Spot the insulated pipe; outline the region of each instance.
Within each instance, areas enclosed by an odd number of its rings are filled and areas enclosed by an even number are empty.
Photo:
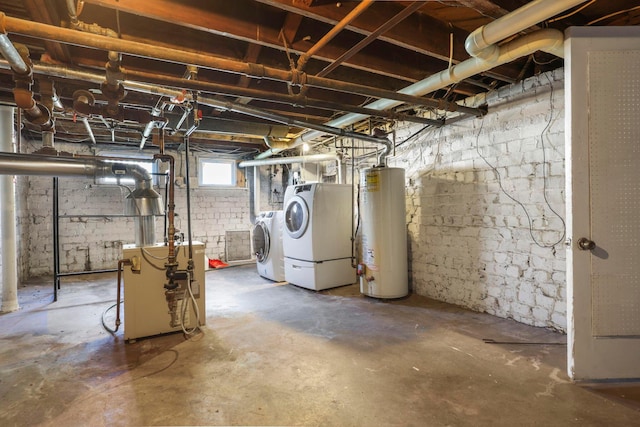
[[[321,49],[329,43],[334,37],[359,16],[374,3],[375,0],[363,0],[350,12],[304,54],[299,57],[296,70],[301,71],[303,70],[308,60]]]
[[[465,48],[470,55],[475,57],[484,55],[483,50],[507,38],[540,22],[550,18],[566,10],[585,2],[585,0],[534,0],[506,15],[495,20],[490,23],[475,30],[468,36],[465,42]]]
[[[290,83],[294,81],[294,76],[299,80],[298,84],[378,98],[394,99],[408,103],[446,109],[447,105],[441,105],[438,101],[409,95],[405,93],[385,90],[363,85],[324,78],[291,71],[286,71],[271,67],[191,52],[157,46],[151,46],[143,43],[81,32],[68,29],[7,16],[0,12],[0,32],[6,31],[39,38],[111,51],[115,51],[141,57],[162,60],[177,63],[195,65],[205,68],[240,74],[256,78],[263,78]],[[452,108],[458,108],[455,103],[451,103]]]
[[[2,262],[2,301],[1,312],[5,313],[15,311],[19,309],[17,290],[18,281],[17,272],[17,253],[15,195],[14,177],[10,175],[0,176],[0,221],[1,225],[0,232],[2,244],[1,248]],[[6,106],[0,106],[0,150],[13,152],[14,130],[14,123],[13,118],[14,108]]]
[[[564,38],[563,33],[558,30],[544,29],[529,34],[499,47],[495,55],[489,60],[474,57],[462,62],[403,89],[401,92],[424,95],[487,70],[541,50],[563,57],[563,48]],[[367,118],[364,114],[348,114],[324,124],[328,126],[341,128]],[[291,142],[290,149],[299,146],[322,135],[321,131],[311,131],[303,134]],[[399,102],[387,99],[381,99],[367,105],[367,108],[376,109],[389,109],[402,104]],[[264,152],[255,158],[265,158],[282,150],[272,149]]]

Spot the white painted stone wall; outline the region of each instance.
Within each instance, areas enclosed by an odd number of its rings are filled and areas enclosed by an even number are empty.
[[[566,331],[565,249],[563,244],[564,192],[564,134],[563,69],[487,94],[489,113],[482,119],[470,119],[440,129],[426,130],[397,149],[397,156],[389,160],[389,165],[407,168],[407,213],[411,286],[415,293],[528,324]],[[397,141],[402,141],[420,129],[420,125],[404,125],[397,129]]]
[[[59,177],[60,245],[61,273],[115,268],[120,257],[122,245],[135,242],[133,218],[117,216],[123,214],[126,190],[116,186],[94,185],[92,179]],[[249,193],[247,188],[206,189],[197,187],[197,165],[194,158],[191,168],[192,181],[191,199],[193,239],[206,243],[206,256],[225,260],[225,230],[249,230],[251,226],[249,218]],[[20,183],[24,196],[20,211],[20,273],[22,278],[34,277],[53,274],[53,252],[52,177],[20,177]],[[187,235],[186,189],[176,188],[176,227]],[[57,150],[85,153],[89,152],[84,146],[69,144],[56,144]],[[159,242],[163,237],[164,217],[156,217],[156,237]],[[164,195],[164,189],[159,187],[158,192]]]

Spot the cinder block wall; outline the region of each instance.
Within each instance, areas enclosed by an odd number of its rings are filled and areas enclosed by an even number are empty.
[[[411,286],[415,293],[535,326],[550,327],[562,331],[566,330],[566,302],[564,228],[564,132],[563,69],[487,94],[489,113],[482,119],[471,119],[439,129],[426,129],[398,148],[396,157],[390,159],[390,165],[407,168],[407,214]],[[402,141],[420,130],[421,126],[409,125],[398,128],[397,140]]]
[[[135,242],[133,218],[117,217],[123,213],[126,190],[116,186],[94,185],[92,178],[59,178],[60,246],[61,272],[72,272],[115,268],[120,257],[122,245]],[[20,202],[19,217],[19,271],[22,279],[53,274],[53,190],[51,177],[19,177],[19,186],[24,196]],[[191,166],[192,184],[191,199],[193,239],[206,243],[206,255],[210,258],[225,258],[225,230],[249,230],[251,226],[249,218],[249,191],[245,188],[221,189],[197,188],[197,165],[194,157]],[[186,189],[176,188],[176,227],[187,235]],[[89,150],[84,146],[72,144],[55,144],[58,150],[88,154]],[[159,242],[163,237],[164,217],[156,217],[156,237]],[[164,195],[164,189],[160,188],[159,192]]]

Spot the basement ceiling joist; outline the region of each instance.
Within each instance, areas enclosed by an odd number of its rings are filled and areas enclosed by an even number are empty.
[[[303,69],[307,76],[322,75],[331,81],[370,86],[379,90],[396,91],[469,58],[464,46],[465,39],[473,30],[532,2],[524,0],[476,0],[376,1],[366,7],[355,1],[297,0],[214,0],[203,2],[180,0],[157,0],[150,2],[131,0],[89,0],[79,1],[57,0],[0,0],[0,11],[8,17],[47,24],[54,27],[72,28],[142,43],[151,47],[145,58],[124,54],[122,66],[133,75],[151,75],[184,78],[187,64],[172,63],[154,58],[153,47],[158,46],[251,64],[255,71],[262,66],[289,72],[299,65],[299,59],[331,30],[360,6],[364,10],[314,54]],[[297,102],[282,102],[301,89],[286,83],[230,71],[199,68],[195,78],[200,81],[229,87],[228,100],[300,120],[323,123],[339,114],[359,108],[376,99],[365,93],[347,93],[315,86],[302,89],[304,97],[338,107],[334,111]],[[524,79],[534,74],[562,66],[562,59],[538,51],[532,55],[492,69],[425,96],[451,102]],[[640,25],[640,0],[591,0],[527,29],[515,37],[543,28],[565,29],[575,25]],[[103,73],[108,52],[97,48],[59,42],[55,37],[8,33],[11,42],[27,44],[33,62]],[[99,84],[55,77],[56,88],[66,109],[58,114],[73,114],[71,96],[77,88],[93,89],[99,96]],[[124,104],[149,111],[168,100],[163,96],[130,91],[124,100]],[[203,107],[207,116],[256,122],[256,118],[214,108]],[[72,140],[84,131],[84,125],[67,121],[56,134],[62,139]],[[11,102],[10,92],[13,86],[10,72],[2,70],[0,74],[0,95],[4,103]],[[204,144],[230,143],[214,133],[198,132],[192,136]],[[271,98],[253,97],[240,89],[274,94]],[[246,152],[253,153],[257,146],[267,149],[258,135]],[[290,128],[292,136],[302,130],[298,125]],[[426,107],[409,103],[403,110]],[[128,131],[121,141],[130,144],[131,135]],[[37,93],[42,75],[36,75],[35,89]],[[69,5],[74,6],[77,17],[73,18]],[[116,132],[112,142],[116,144],[120,141]]]

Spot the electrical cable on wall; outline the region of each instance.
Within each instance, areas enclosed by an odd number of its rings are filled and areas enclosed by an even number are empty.
[[[481,124],[476,137],[476,150],[478,154],[482,159],[492,170],[496,175],[500,190],[511,200],[520,206],[523,210],[527,218],[529,227],[529,233],[534,243],[541,248],[552,248],[564,241],[566,233],[566,224],[564,218],[553,209],[550,204],[547,197],[547,170],[546,151],[544,141],[544,137],[550,126],[553,120],[554,105],[553,102],[553,84],[547,75],[550,85],[550,112],[549,119],[540,136],[543,158],[543,196],[547,206],[553,214],[559,218],[562,224],[562,235],[558,240],[551,244],[545,244],[538,241],[533,234],[533,222],[529,213],[523,203],[508,193],[505,189],[502,183],[502,178],[500,172],[488,160],[481,152],[479,146],[479,139],[483,128],[484,120],[481,120]]]

